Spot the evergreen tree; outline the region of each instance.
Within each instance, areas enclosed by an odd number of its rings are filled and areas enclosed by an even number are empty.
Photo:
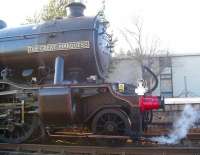
[[[35,13],[33,17],[27,17],[26,22],[27,23],[38,23],[42,21],[46,21],[61,17],[66,16],[66,7],[69,1],[70,0],[49,0],[48,4],[44,5],[44,6],[39,13]]]

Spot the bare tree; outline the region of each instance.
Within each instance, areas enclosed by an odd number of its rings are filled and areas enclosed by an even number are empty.
[[[166,59],[169,58],[169,54],[168,50],[160,48],[160,39],[156,38],[157,37],[152,38],[148,38],[148,36],[145,36],[143,30],[143,22],[138,18],[134,23],[132,29],[125,28],[122,30],[120,30],[122,34],[130,49],[127,53],[127,55],[138,61],[140,65],[146,65],[150,68],[156,71],[156,74],[159,75],[162,71],[164,68],[159,67],[158,64],[156,64],[158,61],[159,56],[166,57]],[[166,66],[164,65],[162,65],[162,67]]]
[[[160,39],[153,37],[154,38],[145,35],[144,32],[142,19],[138,18],[134,23],[132,28],[125,28],[122,30],[120,30],[122,35],[124,38],[129,47],[129,51],[125,54],[129,57],[133,58],[133,61],[137,61],[142,67],[144,65],[151,69],[155,74],[156,76],[160,75],[163,71],[168,66],[165,64],[160,65],[160,56],[162,56],[162,58],[165,58],[167,63],[168,63],[170,59],[168,50],[164,49],[161,48],[160,43]],[[145,72],[145,70],[142,70],[142,75],[143,79],[145,79],[147,83],[147,85],[150,89],[154,84],[155,80],[151,74],[148,73],[150,72]]]

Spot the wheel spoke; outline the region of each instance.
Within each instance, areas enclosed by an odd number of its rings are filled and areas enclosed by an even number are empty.
[[[13,135],[12,134],[8,134],[8,138],[10,142],[13,140],[12,137]]]
[[[121,136],[126,135],[129,133],[125,132],[131,130],[131,125],[129,121],[128,115],[124,114],[126,113],[119,109],[106,109],[101,111],[94,117],[92,124],[92,130],[93,130],[95,134],[112,135],[119,135]],[[114,144],[118,141],[116,140],[111,139],[107,140],[103,140],[103,142],[107,141],[110,144]],[[122,141],[122,143],[124,143],[126,142],[126,138],[125,140],[118,139],[120,140],[117,142]]]
[[[22,130],[23,135],[25,135],[26,131],[25,131],[24,127],[21,128]]]
[[[7,130],[9,129],[2,129],[0,132],[0,138],[2,142],[11,143],[19,143],[23,142],[29,138],[32,134],[37,125],[37,119],[33,117],[31,118],[26,119],[24,124],[22,125],[19,124],[19,122],[20,120],[16,118],[15,120],[11,120],[14,122],[9,122],[9,120],[6,120],[5,123],[2,123],[0,124],[6,126],[11,129]],[[11,127],[8,127],[9,126]]]
[[[124,129],[120,128],[117,130],[120,132],[124,132]]]
[[[121,121],[116,122],[118,126],[119,126],[124,124],[123,120],[119,120]]]
[[[117,122],[118,117],[115,115],[113,115],[113,121],[116,122]]]
[[[102,117],[98,120],[101,121],[103,123],[105,123],[107,121],[103,118],[105,117]]]
[[[107,121],[110,121],[111,120],[110,115],[110,114],[105,115],[107,116]]]

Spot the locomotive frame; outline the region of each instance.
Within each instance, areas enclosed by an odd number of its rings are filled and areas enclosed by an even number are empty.
[[[64,129],[75,129],[79,128],[82,132],[90,132],[97,135],[118,136],[129,136],[133,137],[141,135],[151,121],[151,110],[161,108],[161,101],[160,97],[154,96],[146,96],[147,92],[143,92],[144,88],[141,82],[137,88],[139,95],[135,92],[136,87],[132,85],[115,83],[108,83],[104,82],[109,63],[112,44],[111,38],[106,31],[107,20],[98,19],[99,15],[95,17],[87,17],[83,16],[83,11],[85,7],[83,4],[74,2],[69,5],[71,12],[67,19],[60,19],[42,24],[38,26],[27,26],[20,28],[0,30],[0,65],[1,69],[0,92],[0,141],[10,143],[21,143],[35,137],[44,132],[50,133],[54,133]],[[155,77],[151,71],[146,69]],[[8,36],[9,33],[14,36]]]

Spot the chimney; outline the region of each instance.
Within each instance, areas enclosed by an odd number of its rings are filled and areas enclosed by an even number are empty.
[[[72,2],[66,6],[69,8],[69,13],[68,17],[77,17],[84,16],[84,9],[86,8],[84,4],[80,2]]]

